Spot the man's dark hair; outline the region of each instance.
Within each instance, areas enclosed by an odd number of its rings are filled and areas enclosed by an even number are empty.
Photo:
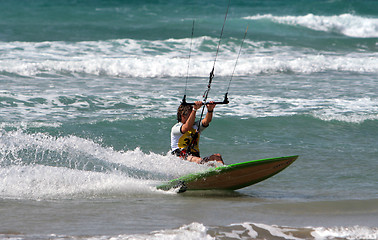
[[[189,114],[192,110],[192,106],[190,105],[185,104],[181,104],[178,108],[177,113],[177,118],[178,122],[181,122],[181,115],[187,116],[185,115]]]

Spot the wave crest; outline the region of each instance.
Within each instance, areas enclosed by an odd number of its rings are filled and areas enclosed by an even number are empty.
[[[122,39],[116,40],[69,43],[65,42],[46,42],[38,43],[22,42],[0,43],[2,54],[0,58],[0,76],[16,75],[26,77],[45,76],[60,77],[90,75],[100,76],[153,78],[158,77],[185,77],[187,73],[190,39],[172,39],[151,41],[143,40]],[[378,66],[376,62],[377,54],[373,52],[333,53],[317,51],[305,48],[285,46],[276,42],[258,42],[246,40],[241,53],[234,76],[249,76],[264,73],[270,74],[286,72],[291,73],[303,73],[307,74],[330,71],[347,71],[362,73],[378,73]],[[217,39],[206,37],[194,38],[189,71],[189,76],[196,77],[206,77],[212,66],[217,43]],[[230,76],[233,71],[240,44],[239,40],[229,39],[221,45],[219,58],[217,62],[217,76]],[[271,16],[273,19],[280,18]]]
[[[320,31],[336,33],[351,37],[362,38],[374,38],[378,37],[378,18],[370,18],[352,15],[353,14],[345,14],[330,16],[318,16],[313,14],[309,14],[302,16],[274,16],[271,14],[267,14],[263,15],[259,15],[255,16],[244,17],[244,19],[256,20],[267,19],[277,23],[283,24],[294,25],[299,25],[313,30]]]

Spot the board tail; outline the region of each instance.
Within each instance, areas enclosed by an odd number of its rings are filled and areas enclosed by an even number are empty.
[[[157,187],[157,189],[167,191],[174,190],[178,192],[176,193],[182,193],[186,191],[187,190],[187,186],[186,186],[184,181],[180,180],[173,180],[168,183],[170,184],[165,184]]]

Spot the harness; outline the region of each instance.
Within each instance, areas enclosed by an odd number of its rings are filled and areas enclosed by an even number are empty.
[[[193,156],[200,157],[199,153],[197,152],[187,152],[187,150],[185,149],[180,149],[178,148],[171,152],[171,154],[181,158],[185,160],[186,160],[188,156]]]

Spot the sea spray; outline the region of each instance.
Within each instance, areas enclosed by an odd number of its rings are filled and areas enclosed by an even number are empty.
[[[136,193],[153,193],[153,187],[160,182],[194,171],[200,171],[206,168],[191,163],[179,160],[169,155],[165,156],[152,153],[146,154],[139,149],[132,151],[115,151],[111,148],[103,147],[94,141],[73,136],[61,137],[56,137],[41,133],[29,134],[20,130],[9,132],[2,132],[0,136],[0,163],[1,187],[0,191],[3,197],[20,198],[63,198],[75,196],[90,196],[116,194],[126,195]]]

